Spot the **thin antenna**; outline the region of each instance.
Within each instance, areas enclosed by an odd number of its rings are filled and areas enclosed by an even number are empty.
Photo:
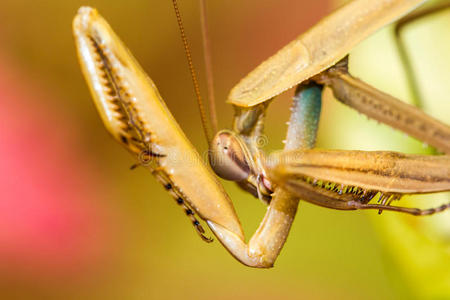
[[[208,100],[209,106],[210,119],[212,124],[213,134],[218,133],[218,123],[215,102],[214,88],[213,75],[212,64],[210,43],[209,36],[208,23],[206,9],[206,0],[200,0],[201,26],[202,32],[203,48],[205,67],[207,83]]]
[[[206,115],[205,110],[201,96],[198,82],[195,70],[193,63],[190,49],[184,29],[180,12],[176,0],[172,0],[175,12],[182,40],[184,47],[185,53],[187,58],[193,84],[201,117],[202,125],[204,133],[209,145],[211,141],[211,138],[209,134],[207,126],[208,122]]]

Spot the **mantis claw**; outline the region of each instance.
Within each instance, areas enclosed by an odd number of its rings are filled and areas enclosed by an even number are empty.
[[[211,220],[223,226],[243,239],[242,229],[231,202],[213,174],[184,134],[166,106],[154,84],[110,27],[94,8],[81,7],[72,24],[81,67],[99,113],[105,126],[113,137],[138,159],[140,164],[150,170],[172,195],[176,199],[182,199],[186,211],[196,212],[202,219]],[[190,214],[191,221],[199,234],[203,235],[197,220]],[[206,241],[210,238],[201,237]]]
[[[212,145],[228,164],[213,166],[219,176],[237,181],[239,185],[269,204],[266,214],[252,238],[246,244],[242,228],[231,201],[215,176],[186,137],[166,106],[154,84],[103,18],[93,8],[81,7],[73,23],[73,27],[80,64],[98,111],[109,133],[139,160],[131,169],[141,165],[147,168],[182,207],[202,240],[212,243],[196,216],[204,220],[217,238],[233,256],[245,265],[261,268],[272,267],[286,240],[301,199],[326,207],[344,210],[371,209],[396,211],[416,215],[429,215],[450,208],[450,203],[433,208],[424,209],[390,206],[392,200],[399,200],[403,194],[436,192],[450,190],[450,156],[417,156],[391,152],[337,151],[311,150],[315,144],[320,114],[322,89],[324,85],[331,86],[337,98],[371,117],[416,136],[446,153],[450,153],[450,128],[415,109],[392,100],[389,95],[382,94],[348,74],[345,59],[336,65],[356,44],[370,34],[420,4],[423,0],[398,0],[382,1],[361,0],[352,2],[319,23],[259,67],[231,91],[229,101],[235,105],[234,132],[224,131],[218,133]],[[263,122],[269,99],[297,84],[284,152],[280,154],[273,154],[266,160],[257,139],[263,136]],[[379,193],[378,204],[368,204]]]

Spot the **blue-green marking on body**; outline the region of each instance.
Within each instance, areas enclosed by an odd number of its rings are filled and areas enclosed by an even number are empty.
[[[315,145],[321,109],[322,95],[322,86],[312,82],[306,84],[302,84],[297,87],[293,101],[292,109],[286,141],[285,150],[304,149],[312,149]]]

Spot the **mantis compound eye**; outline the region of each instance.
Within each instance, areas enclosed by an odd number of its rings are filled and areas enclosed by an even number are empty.
[[[211,143],[209,154],[209,158],[210,164],[216,174],[224,179],[239,182],[247,179],[251,172],[248,156],[245,145],[236,134],[230,131],[222,130],[216,134]]]

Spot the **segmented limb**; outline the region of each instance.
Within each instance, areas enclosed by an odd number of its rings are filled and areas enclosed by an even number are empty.
[[[244,264],[254,267],[271,267],[285,242],[296,212],[299,197],[326,207],[327,194],[306,180],[305,192],[298,194],[291,192],[288,185],[269,186],[264,179],[256,181],[258,191],[265,187],[270,191],[273,187],[275,192],[264,219],[247,245],[245,242],[243,232],[231,202],[209,167],[205,165],[168,110],[154,85],[109,26],[92,8],[82,8],[74,21],[74,33],[81,66],[99,112],[105,125],[114,138],[135,156],[141,164],[148,168],[180,204],[186,203],[185,210],[190,217],[194,211],[207,223],[215,235],[231,254]],[[316,85],[306,84],[297,91],[299,96],[295,102],[288,131],[286,150],[312,147],[315,137],[321,93]],[[250,152],[256,169],[261,169],[263,176],[265,171],[263,156],[257,148],[257,141],[252,137],[261,137],[264,112],[268,104],[264,102],[257,107],[246,109],[237,109],[236,127],[246,143],[254,145]],[[365,205],[374,196],[373,192],[367,192],[350,186],[345,194],[345,200],[328,195],[330,200],[329,207],[337,209],[346,209],[356,200]],[[315,96],[311,110],[298,108],[302,102]],[[194,219],[192,221],[203,238],[203,230]],[[313,120],[308,124],[303,126],[299,120]],[[331,191],[324,189],[330,193],[337,192],[334,186]],[[142,156],[147,158],[143,164]],[[335,203],[337,199],[342,207]]]
[[[404,213],[410,214],[416,216],[425,216],[434,214],[445,210],[450,208],[450,203],[444,204],[440,206],[432,208],[425,209],[413,208],[393,206],[388,205],[372,204],[367,204],[356,202],[352,202],[354,203],[349,203],[356,209],[377,209],[380,211],[386,210]]]
[[[394,21],[398,18],[406,14],[419,5],[425,0],[385,0],[381,1],[367,0],[354,0],[349,2],[319,22],[280,50],[274,55],[262,63],[239,82],[231,91],[228,98],[229,103],[243,107],[254,106],[268,100],[326,70],[342,59],[360,42],[384,26]]]
[[[297,210],[299,198],[278,186],[275,190],[264,218],[257,230],[247,245],[241,240],[235,239],[228,242],[234,244],[233,250],[229,250],[235,257],[242,261],[248,260],[248,257],[241,257],[243,254],[252,256],[259,260],[259,265],[254,265],[260,267],[271,267],[278,256],[280,251],[286,240]],[[314,83],[308,83],[298,87],[293,103],[291,117],[289,123],[285,147],[285,150],[289,150],[314,147],[315,143],[321,107],[321,96],[322,88]],[[259,107],[254,111],[236,109],[243,114],[236,114],[234,123],[236,127],[240,126],[240,132],[248,134],[245,140],[251,143],[258,138],[258,134],[262,134],[262,128],[264,111]],[[220,236],[221,228],[209,223]],[[224,240],[225,236],[218,240]]]
[[[265,165],[271,170],[271,178],[275,177],[279,181],[287,180],[296,175],[308,178],[352,186],[356,186],[368,190],[375,190],[388,193],[400,193],[404,194],[441,192],[450,190],[450,156],[444,155],[428,155],[406,154],[396,152],[384,151],[333,150],[324,150],[315,149],[311,150],[298,150],[272,153]]]
[[[318,82],[330,86],[337,100],[378,121],[400,130],[432,146],[445,153],[450,154],[450,127],[413,106],[380,91],[349,74],[347,66],[347,59],[343,59],[340,63],[313,78]]]
[[[231,202],[212,172],[203,162],[170,113],[154,85],[106,22],[94,9],[82,7],[74,20],[73,27],[81,67],[100,115],[106,127],[113,137],[137,158],[138,162],[149,170],[183,208],[204,240],[208,240],[204,235],[204,230],[193,216],[194,212],[208,224],[214,234],[230,253],[245,265],[263,268],[272,266],[286,239],[297,209],[298,199],[280,189],[276,190],[275,195],[261,224],[249,243],[245,243],[243,232]],[[298,111],[295,104],[287,141],[286,148],[301,147],[303,142],[297,142],[300,136],[307,136],[315,140],[315,129],[302,135],[298,120],[307,111]],[[314,86],[315,93],[304,93],[308,97],[315,95],[320,100],[320,89]],[[262,127],[257,127],[255,132],[261,133]],[[263,123],[251,122],[251,126]],[[312,109],[317,114],[318,109]],[[314,144],[310,140],[308,145]],[[252,112],[247,113],[252,117]]]
[[[121,144],[134,155],[139,164],[149,169],[178,202],[184,201],[186,213],[192,218],[192,211],[196,212],[202,219],[207,219],[219,224],[243,240],[243,232],[231,201],[228,197],[212,172],[203,162],[200,156],[181,130],[166,106],[155,86],[104,19],[93,8],[81,7],[73,23],[74,34],[80,63],[98,111],[109,133]],[[199,233],[203,234],[195,219],[191,219]]]
[[[389,208],[391,200],[398,200],[405,194],[429,193],[446,191],[450,191],[450,156],[436,156],[416,155],[382,151],[354,151],[320,150],[298,150],[271,154],[266,164],[270,178],[276,184],[304,200],[325,207],[343,210],[366,209],[370,208],[392,210],[419,215],[426,215],[444,210],[449,207],[448,203],[435,209],[422,210],[399,207]],[[379,194],[381,204],[367,204]]]

